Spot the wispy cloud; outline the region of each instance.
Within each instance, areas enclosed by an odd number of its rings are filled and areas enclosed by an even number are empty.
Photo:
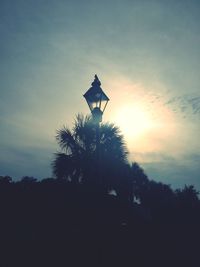
[[[186,117],[192,115],[200,116],[200,94],[198,93],[193,93],[191,94],[187,94],[170,98],[166,103],[165,101],[165,105],[169,106],[175,113],[180,113],[184,115]]]

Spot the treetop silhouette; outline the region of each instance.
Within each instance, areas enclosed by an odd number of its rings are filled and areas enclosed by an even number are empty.
[[[59,179],[65,179],[77,183],[94,183],[96,174],[97,162],[98,161],[101,177],[104,181],[104,185],[108,188],[114,186],[114,176],[116,181],[122,167],[128,164],[127,156],[128,152],[123,138],[118,127],[111,123],[102,123],[99,127],[99,156],[97,159],[97,142],[96,127],[91,116],[84,116],[80,114],[76,118],[72,130],[64,126],[62,129],[58,130],[56,138],[61,149],[61,152],[55,153],[55,158],[52,164],[54,175]]]

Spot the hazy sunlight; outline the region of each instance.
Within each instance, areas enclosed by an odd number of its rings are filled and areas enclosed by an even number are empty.
[[[151,114],[148,113],[142,106],[136,105],[127,105],[122,107],[117,111],[117,112],[114,119],[117,125],[120,125],[121,129],[123,133],[129,140],[130,142],[130,139],[136,139],[142,135],[143,135],[149,130],[155,127],[154,123],[155,124],[152,117],[151,119]]]

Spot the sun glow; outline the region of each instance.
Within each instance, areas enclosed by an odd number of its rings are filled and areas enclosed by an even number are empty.
[[[161,153],[164,151],[175,151],[177,148],[172,141],[178,133],[177,122],[175,115],[166,104],[167,99],[165,92],[165,88],[158,84],[156,88],[153,89],[149,88],[145,88],[141,83],[134,83],[125,79],[118,79],[117,81],[113,79],[111,83],[106,85],[105,88],[110,88],[108,94],[113,101],[110,101],[109,105],[110,111],[106,113],[108,121],[112,121],[115,125],[119,127],[126,143],[130,153],[130,157],[134,157],[135,161],[135,155],[143,153]]]
[[[128,140],[133,139],[135,140],[147,133],[150,130],[155,127],[155,123],[151,115],[142,106],[134,105],[136,106],[131,105],[127,105],[120,108],[115,115],[115,121],[117,125],[119,125],[123,133]]]

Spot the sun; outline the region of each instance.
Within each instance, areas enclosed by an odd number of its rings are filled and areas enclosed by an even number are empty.
[[[110,112],[106,112],[108,120],[113,122],[121,131],[130,153],[130,157],[135,158],[136,155],[147,153],[160,153],[163,151],[174,151],[174,145],[171,145],[174,137],[178,135],[178,124],[177,119],[173,112],[166,104],[167,98],[165,98],[165,94],[157,93],[157,89],[145,88],[142,84],[132,83],[131,81],[121,80],[118,79],[113,86],[108,84],[107,88],[111,87],[109,95],[111,99],[115,99],[109,104]],[[164,92],[161,86],[161,92]]]
[[[155,127],[155,123],[152,117],[151,113],[149,113],[146,109],[146,108],[141,105],[126,105],[120,108],[119,108],[114,116],[114,120],[115,122],[120,128],[125,137],[130,140],[135,140],[142,137],[144,135],[148,133],[151,129]]]

